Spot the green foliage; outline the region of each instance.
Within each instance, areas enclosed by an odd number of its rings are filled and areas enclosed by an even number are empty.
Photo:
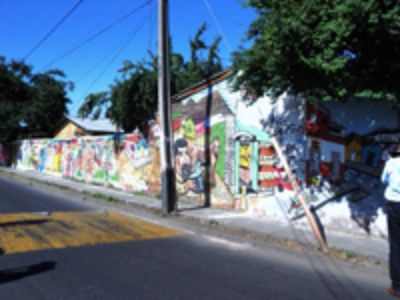
[[[158,88],[158,57],[149,51],[148,58],[135,63],[128,61],[124,61],[122,66],[119,71],[121,75],[110,87],[110,91],[88,95],[79,110],[80,117],[86,117],[99,118],[104,108],[106,116],[110,118],[126,132],[130,132],[136,128],[139,128],[146,133],[147,126],[147,122],[154,117],[157,110]],[[209,46],[203,41],[202,36],[206,30],[206,25],[203,24],[195,36],[190,42],[191,50],[190,61],[185,61],[185,59],[180,53],[174,53],[171,48],[170,62],[171,92],[172,95],[222,70],[221,60],[218,54],[218,46],[220,42],[220,37],[216,38]]]
[[[8,62],[4,57],[0,57],[0,141],[7,141],[14,138],[31,137],[42,137],[51,136],[56,126],[67,112],[66,104],[70,101],[66,95],[66,91],[73,88],[71,83],[64,80],[65,76],[60,70],[51,70],[44,73],[32,73],[31,67],[22,62],[12,60]]]
[[[247,5],[253,8],[258,15],[248,30],[247,39],[253,42],[252,46],[234,54],[234,69],[239,76],[235,87],[245,86],[249,92],[258,95],[268,93],[275,98],[285,92],[297,95],[302,95],[309,100],[319,100],[346,99],[350,96],[355,97],[395,100],[399,98],[400,86],[397,81],[400,76],[400,1],[356,0],[334,0],[330,1],[312,0],[293,1],[285,0],[248,0]]]
[[[143,130],[146,130],[148,121],[154,117],[154,113],[157,107],[157,73],[154,66],[147,66],[141,63],[133,65],[133,71],[126,80],[116,80],[114,84],[111,88],[111,106],[106,115],[109,117],[117,124],[126,131],[130,132],[137,127]]]
[[[98,119],[99,118],[103,111],[104,105],[109,102],[109,96],[107,92],[100,92],[98,93],[94,93],[87,96],[83,105],[79,108],[78,113],[79,117],[84,118]]]

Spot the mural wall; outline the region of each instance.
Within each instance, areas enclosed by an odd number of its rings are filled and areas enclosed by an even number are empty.
[[[305,187],[313,186],[320,187],[328,180],[330,184],[339,185],[344,181],[346,170],[351,169],[371,175],[379,176],[384,163],[390,151],[400,140],[398,111],[394,109],[389,102],[382,102],[364,100],[362,103],[352,100],[345,103],[335,102],[307,104],[302,99],[283,96],[273,103],[270,99],[261,99],[259,108],[263,115],[264,130],[272,133],[278,138],[291,167],[300,183]],[[278,161],[276,160],[275,164],[275,183],[290,189],[288,185],[282,184]]]
[[[378,177],[391,149],[395,147],[400,142],[399,125],[399,112],[393,108],[390,102],[367,100],[359,101],[351,100],[345,103],[335,102],[321,103],[317,105],[308,105],[306,115],[306,126],[308,138],[308,166],[307,171],[309,183],[317,182],[316,176],[320,176],[333,182],[344,181],[347,168],[355,171]]]
[[[158,195],[160,187],[159,176],[159,153],[156,139],[148,141],[138,132],[137,134],[91,137],[85,137],[69,139],[49,139],[23,140],[14,145],[14,151],[15,155],[13,164],[17,169],[30,170],[49,173],[82,181],[111,186],[128,191],[137,192],[144,192],[154,196]]]
[[[316,209],[326,209],[334,201],[341,201],[340,215],[346,205],[351,211],[350,216],[360,224],[370,224],[378,218],[378,211],[383,205],[383,189],[378,177],[390,150],[400,142],[399,113],[387,102],[363,101],[361,105],[358,101],[307,104],[303,99],[284,95],[275,101],[266,96],[251,103],[243,101],[244,93],[231,90],[229,81],[225,79],[210,87],[204,86],[172,105],[172,120],[176,177],[176,187],[180,203],[186,202],[202,205],[208,199],[213,206],[239,209],[262,215],[298,216],[302,212],[293,190],[270,142],[270,134],[276,136],[289,164],[299,183]],[[144,139],[140,133],[127,135],[65,139],[26,140],[14,145],[13,157],[14,165],[18,168],[50,173],[69,178],[111,186],[129,191],[158,195],[160,190],[159,167],[159,129],[156,123],[152,123],[149,140]],[[0,147],[0,163],[8,154]],[[325,217],[334,215],[329,209],[324,211]]]
[[[262,113],[262,118],[260,118],[263,127],[263,131],[273,134],[277,139],[287,160],[292,171],[301,184],[306,183],[307,155],[307,143],[306,130],[304,121],[305,117],[305,103],[303,99],[283,95],[273,103],[270,98],[266,97],[262,98],[259,109]],[[292,187],[279,161],[278,161],[273,148],[269,145],[265,145],[263,151],[263,160],[268,159],[262,162],[263,168],[267,174],[265,175],[269,179],[268,186],[278,188],[271,190],[271,194],[277,191],[287,190],[291,191]]]
[[[172,104],[173,112],[172,117],[174,140],[174,145],[177,191],[180,200],[194,200],[198,204],[202,205],[208,196],[212,204],[221,206],[228,205],[232,206],[232,197],[229,186],[229,170],[226,169],[227,161],[234,159],[227,150],[229,143],[227,136],[232,135],[227,131],[233,121],[232,114],[219,93],[215,92],[198,98],[191,98]]]

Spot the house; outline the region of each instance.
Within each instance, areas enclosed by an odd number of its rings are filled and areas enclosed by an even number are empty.
[[[382,156],[384,149],[382,145],[377,143],[372,143],[367,145],[362,149],[361,156],[361,163],[364,165],[369,166],[374,168],[378,168],[379,167]]]
[[[85,119],[66,116],[59,126],[59,127],[54,136],[54,138],[68,138],[84,136],[92,136],[112,134],[119,133],[123,131],[117,129],[117,126],[112,123],[110,119],[101,119],[95,120],[89,119]]]
[[[310,184],[317,177],[321,175],[326,178],[330,178],[334,181],[341,181],[344,177],[344,171],[345,141],[341,133],[343,128],[342,126],[332,121],[329,112],[324,107],[311,104],[306,104],[306,116],[305,120],[306,126],[306,134],[308,141],[308,158],[306,161],[306,165],[307,183]]]
[[[363,141],[362,137],[357,134],[353,132],[347,136],[346,139],[346,149],[345,160],[348,161],[356,163],[360,163],[361,161],[361,154],[363,147]]]
[[[232,91],[229,81],[232,72],[228,70],[216,74],[207,80],[198,83],[179,93],[172,98],[172,126],[174,134],[175,162],[178,194],[182,197],[196,196],[201,198],[209,192],[212,205],[232,207],[234,199],[245,189],[249,193],[256,193],[260,190],[259,169],[259,148],[262,143],[268,142],[269,136],[259,128],[241,122],[237,117],[237,107],[241,99],[241,93]],[[263,180],[262,185],[266,185]]]

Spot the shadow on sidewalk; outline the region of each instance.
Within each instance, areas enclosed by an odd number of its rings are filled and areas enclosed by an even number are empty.
[[[317,213],[315,208],[313,207],[312,206],[310,210],[317,224],[319,230],[321,234],[322,238],[327,245],[327,240],[324,227],[320,219],[318,214]]]

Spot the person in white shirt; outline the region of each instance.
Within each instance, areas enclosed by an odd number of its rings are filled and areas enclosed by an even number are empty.
[[[400,147],[391,153],[389,158],[386,162],[381,177],[382,183],[386,185],[385,196],[387,200],[387,208],[388,230],[390,250],[389,254],[390,274],[392,285],[386,290],[393,296],[400,298]]]

